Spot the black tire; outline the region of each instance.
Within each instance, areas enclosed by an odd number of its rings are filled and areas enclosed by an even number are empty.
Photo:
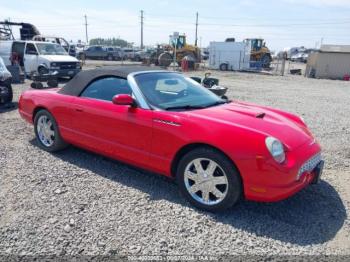
[[[192,53],[190,52],[186,52],[183,56],[184,58],[187,57],[188,61],[195,61],[193,62],[197,61],[197,60],[196,56]]]
[[[58,126],[56,121],[52,115],[51,113],[44,109],[37,112],[34,119],[34,129],[37,141],[40,148],[48,152],[54,152],[59,151],[65,149],[68,145],[63,139],[60,134]],[[39,137],[38,130],[38,121],[42,116],[46,116],[52,123],[52,127],[51,129],[54,133],[53,145],[48,146],[43,143]]]
[[[166,67],[170,66],[173,61],[173,56],[171,54],[167,52],[164,52],[159,55],[157,61],[158,59],[158,65],[162,67]]]
[[[221,65],[220,63],[219,69],[222,71],[227,71],[228,69],[228,64],[226,63],[222,63]]]
[[[1,84],[0,89],[0,105],[2,105],[7,104],[12,102],[13,98],[13,91],[12,87],[10,83],[7,84],[3,83],[5,84]]]
[[[264,54],[262,58],[261,59],[261,63],[263,68],[270,68],[271,62],[272,60],[269,54]]]
[[[206,77],[208,78],[204,78],[202,82],[203,84],[206,88],[210,88],[215,85],[219,85],[219,79],[215,78]]]
[[[222,211],[232,207],[234,205],[241,199],[242,193],[242,183],[241,178],[238,171],[232,162],[223,154],[215,149],[203,147],[195,149],[189,152],[182,157],[178,165],[176,175],[177,182],[181,193],[192,205],[202,210],[210,211],[211,212]],[[193,160],[203,158],[209,159],[215,162],[224,172],[227,179],[227,192],[223,199],[219,202],[211,205],[204,204],[196,200],[188,191],[186,187],[184,174],[187,167]],[[201,195],[202,193],[199,189],[198,193],[199,191]],[[212,194],[211,197],[215,197]]]
[[[40,76],[45,75],[49,73],[49,71],[46,67],[42,66],[41,65],[38,69],[38,72]]]

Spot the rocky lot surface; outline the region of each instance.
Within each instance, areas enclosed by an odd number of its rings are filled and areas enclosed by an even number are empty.
[[[97,255],[166,254],[170,255],[191,254],[253,254],[257,255],[290,254],[350,254],[350,222],[348,217],[350,199],[350,82],[309,79],[299,76],[269,76],[253,74],[212,72],[212,76],[220,78],[220,84],[229,87],[228,97],[279,108],[301,115],[305,120],[323,147],[326,164],[321,183],[309,187],[287,200],[275,203],[242,202],[231,210],[218,214],[205,213],[192,208],[180,197],[176,186],[172,181],[74,147],[56,154],[50,154],[39,149],[34,138],[33,127],[23,121],[16,110],[5,110],[0,113],[0,254],[31,255]],[[30,86],[28,82],[23,85],[14,85],[16,103],[21,92]],[[190,74],[202,76],[204,71]]]

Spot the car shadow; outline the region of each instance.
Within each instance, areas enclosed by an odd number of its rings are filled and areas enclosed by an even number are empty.
[[[0,113],[3,113],[10,112],[17,109],[18,107],[18,103],[16,102],[12,102],[4,105],[0,105]]]
[[[69,148],[54,155],[64,161],[77,166],[88,170],[98,175],[124,185],[135,188],[149,195],[150,200],[158,200],[162,199],[191,208],[196,212],[204,215],[208,215],[218,222],[226,224],[258,236],[270,238],[281,241],[302,246],[323,243],[333,238],[343,225],[347,215],[344,205],[338,193],[330,184],[325,181],[321,180],[319,184],[310,186],[288,199],[283,201],[272,203],[262,203],[247,201],[242,201],[232,209],[219,213],[210,213],[201,211],[192,207],[180,196],[176,185],[171,179],[145,171],[140,170],[123,163],[103,157],[76,147],[70,146]],[[32,139],[31,143],[37,147],[36,141]]]

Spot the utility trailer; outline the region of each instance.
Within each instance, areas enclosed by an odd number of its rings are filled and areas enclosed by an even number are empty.
[[[251,47],[250,42],[233,42],[229,41],[227,42],[210,42],[209,51],[209,68],[219,70],[225,71],[230,70],[246,70],[250,69],[250,65]]]

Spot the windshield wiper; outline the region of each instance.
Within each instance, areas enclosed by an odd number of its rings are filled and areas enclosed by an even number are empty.
[[[221,101],[217,101],[211,104],[205,105],[184,105],[180,106],[166,107],[165,110],[169,110],[184,109],[202,109],[218,105],[225,104],[231,102],[230,100],[219,100]]]
[[[184,109],[200,109],[204,108],[203,106],[187,105],[183,105],[181,106],[176,106],[170,107],[166,107],[165,110],[169,110]]]

